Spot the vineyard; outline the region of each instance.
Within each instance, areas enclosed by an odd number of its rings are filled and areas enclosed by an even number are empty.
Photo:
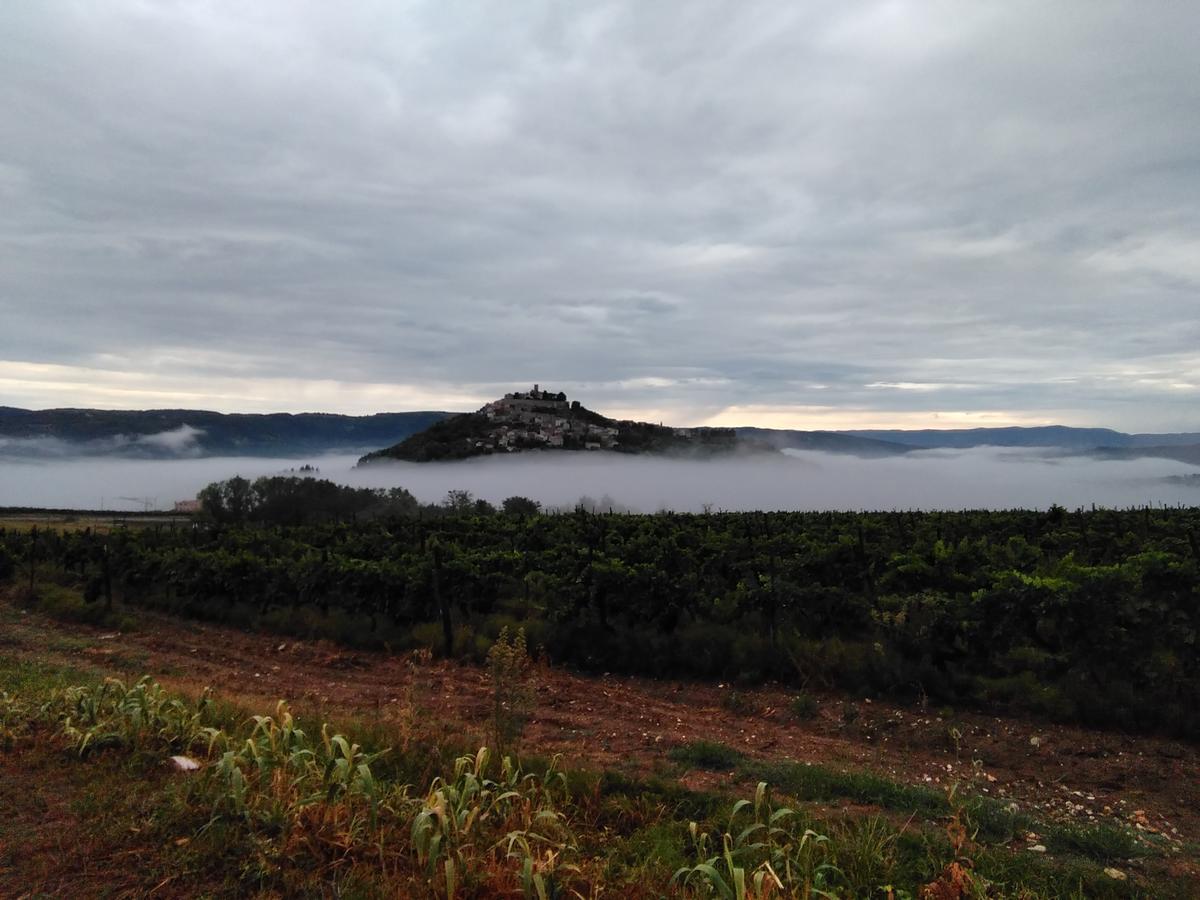
[[[774,679],[798,685],[1027,711],[1055,720],[1200,737],[1200,509],[1072,510],[936,513],[777,513],[508,515],[503,513],[385,516],[367,520],[289,526],[211,521],[113,530],[0,530],[0,579],[20,588],[29,603],[63,588],[80,592],[98,618],[115,603],[264,630],[398,650],[426,646],[441,654],[482,660],[501,629],[523,627],[534,653],[581,670],[753,682]]]

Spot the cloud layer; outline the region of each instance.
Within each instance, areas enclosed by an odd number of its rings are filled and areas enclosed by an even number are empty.
[[[164,456],[178,458],[196,457],[203,453],[198,441],[205,434],[204,430],[184,424],[177,428],[150,434],[134,435],[122,434],[85,441],[70,441],[55,437],[14,438],[0,436],[0,466],[27,459],[40,460],[70,460],[89,457],[155,458]]]
[[[524,454],[447,463],[396,463],[354,468],[355,456],[328,456],[305,460],[319,467],[319,476],[339,483],[376,488],[403,486],[427,504],[442,502],[449,490],[466,490],[495,504],[512,495],[528,496],[550,507],[572,508],[585,495],[601,507],[651,513],[663,508],[681,511],[779,509],[827,510],[905,509],[1048,508],[1053,502],[1071,508],[1094,504],[1113,507],[1198,503],[1200,496],[1194,467],[1164,459],[1107,461],[1081,457],[1057,457],[1030,450],[979,448],[917,452],[903,457],[871,459],[808,452],[699,461],[607,454]],[[191,498],[206,484],[239,474],[248,478],[294,472],[301,460],[211,457],[183,460],[134,460],[109,457],[13,461],[0,465],[0,501],[3,505],[93,509],[169,509],[175,500]]]
[[[567,10],[556,4],[210,2],[118,0],[99,6],[50,0],[0,11],[7,46],[0,63],[0,401],[11,405],[200,406],[232,411],[469,408],[525,382],[553,383],[599,408],[676,422],[835,427],[1059,422],[1144,430],[1200,429],[1200,263],[1200,79],[1193,48],[1200,8],[1187,2],[948,3],[593,3]]]

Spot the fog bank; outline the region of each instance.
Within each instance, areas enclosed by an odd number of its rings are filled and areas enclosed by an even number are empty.
[[[1195,467],[1165,459],[1099,460],[1077,456],[1057,456],[1038,450],[979,448],[968,450],[932,450],[876,460],[801,451],[703,461],[595,453],[530,453],[446,463],[389,463],[354,469],[355,457],[342,455],[306,459],[214,458],[175,460],[100,459],[0,461],[0,505],[96,509],[170,509],[176,500],[192,498],[207,483],[238,475],[251,478],[290,472],[307,462],[320,468],[320,477],[355,486],[407,488],[423,502],[440,502],[450,489],[464,489],[495,503],[513,495],[524,495],[551,507],[571,507],[584,495],[646,513],[669,508],[677,511],[771,509],[907,509],[1044,508],[1056,503],[1069,508],[1092,505],[1120,507],[1150,504],[1200,504],[1196,479],[1166,479],[1197,472]]]
[[[84,441],[75,441],[54,437],[0,437],[0,466],[12,461],[35,461],[49,458],[72,459],[83,457],[126,457],[135,459],[156,458],[197,457],[202,453],[199,441],[206,431],[184,424],[176,428],[149,434],[120,434]]]

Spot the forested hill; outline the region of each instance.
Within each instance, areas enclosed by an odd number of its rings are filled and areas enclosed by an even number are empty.
[[[733,452],[740,449],[772,449],[768,447],[741,443],[734,429],[716,428],[675,428],[643,422],[610,419],[576,403],[523,421],[487,413],[491,403],[481,411],[446,418],[392,446],[364,455],[359,464],[400,460],[416,462],[445,461],[533,450],[558,452],[600,450],[631,454],[666,454],[686,456],[704,456]]]
[[[150,458],[192,457],[230,455],[291,456],[340,451],[354,453],[397,442],[452,414],[436,411],[381,413],[365,417],[318,413],[286,414],[225,414],[211,411],[174,409],[132,411],[77,409],[27,410],[0,406],[0,456],[54,456],[99,455]]]

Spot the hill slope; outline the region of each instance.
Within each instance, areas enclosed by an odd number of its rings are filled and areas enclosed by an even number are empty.
[[[531,450],[566,451],[607,450],[624,453],[709,454],[730,452],[742,446],[733,428],[673,428],[649,423],[611,419],[566,398],[566,394],[542,391],[535,385],[532,391],[510,393],[475,412],[449,417],[394,445],[365,455],[359,464],[393,460],[420,462],[458,459]]]

